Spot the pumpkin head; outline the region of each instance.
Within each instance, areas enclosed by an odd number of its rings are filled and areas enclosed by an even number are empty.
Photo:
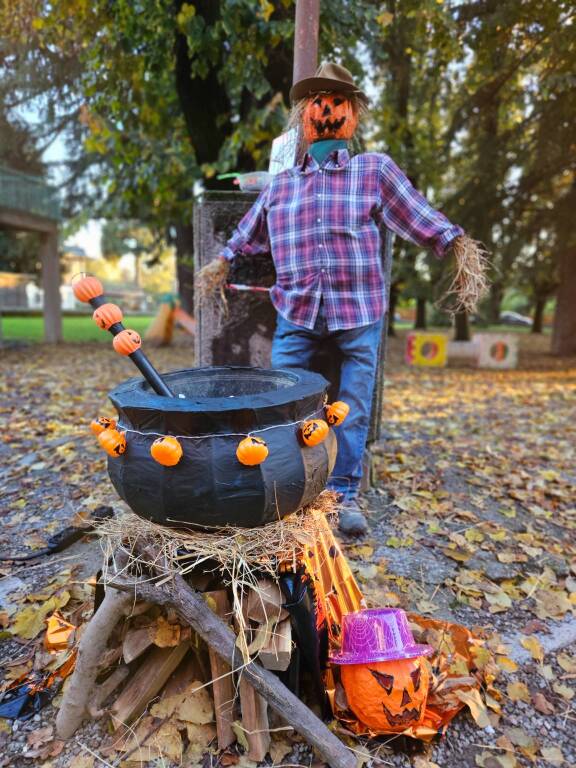
[[[139,349],[142,343],[140,335],[135,331],[131,329],[125,329],[113,337],[113,347],[116,352],[123,355],[130,355]]]
[[[106,429],[116,429],[116,420],[106,417],[100,417],[91,422],[90,427],[93,433],[97,436],[102,433]]]
[[[96,277],[88,275],[73,283],[72,287],[75,296],[79,301],[88,302],[92,299],[102,295],[104,291],[102,284]]]
[[[329,432],[328,424],[322,419],[314,419],[303,422],[301,431],[302,439],[307,446],[316,446],[325,440]]]
[[[339,139],[348,140],[354,135],[358,122],[357,110],[352,101],[343,94],[328,92],[330,93],[318,93],[310,96],[305,105],[302,117],[303,132],[305,139],[308,143],[326,139]]]
[[[423,722],[430,678],[426,660],[422,657],[408,659],[352,665],[342,665],[341,670],[341,677],[350,709],[363,724],[375,732],[388,733],[400,733]]]
[[[114,458],[118,457],[124,453],[126,449],[126,441],[125,434],[113,428],[107,428],[98,435],[98,442],[108,455]]]
[[[180,460],[183,454],[182,447],[177,438],[170,436],[165,436],[155,440],[152,444],[150,452],[155,461],[164,466],[175,466]]]
[[[112,303],[106,303],[96,309],[93,314],[93,320],[102,330],[109,330],[110,327],[116,323],[122,322],[123,318],[122,310],[116,305]]]
[[[265,441],[260,438],[252,436],[248,436],[239,443],[236,451],[236,455],[240,463],[249,466],[254,466],[263,462],[267,457],[269,452]]]
[[[327,421],[330,426],[340,426],[346,418],[350,410],[350,408],[348,404],[342,401],[338,401],[326,406],[325,411]]]

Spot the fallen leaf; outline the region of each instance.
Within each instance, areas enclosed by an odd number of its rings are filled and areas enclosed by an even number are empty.
[[[178,624],[170,624],[163,616],[158,616],[153,642],[157,646],[162,648],[171,647],[175,647],[180,644],[181,626]]]
[[[530,702],[530,694],[528,689],[526,685],[522,682],[514,682],[508,683],[507,687],[507,691],[509,698],[513,701],[517,701]]]
[[[468,706],[473,718],[479,727],[484,728],[489,727],[491,724],[486,707],[477,689],[471,689],[467,690],[454,690],[454,696]]]
[[[546,715],[551,715],[555,713],[555,709],[552,703],[540,692],[537,692],[532,695],[532,704],[536,710]]]
[[[542,646],[538,639],[533,635],[521,639],[521,645],[531,653],[532,658],[539,662],[543,662],[544,656],[544,651]]]
[[[576,657],[571,656],[565,652],[559,652],[556,657],[558,663],[564,670],[570,674],[576,673]]]
[[[563,754],[561,748],[554,746],[549,747],[543,747],[540,749],[540,753],[543,759],[552,765],[560,766],[565,762]]]
[[[565,699],[569,701],[574,697],[575,693],[574,689],[562,683],[557,682],[553,682],[552,685],[553,690]]]

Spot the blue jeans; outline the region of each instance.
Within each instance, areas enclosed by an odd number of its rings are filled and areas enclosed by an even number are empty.
[[[272,367],[277,368],[297,367],[307,369],[314,354],[327,339],[332,339],[341,351],[343,359],[341,364],[339,399],[349,404],[350,412],[344,424],[335,428],[338,444],[336,465],[329,481],[329,488],[344,494],[346,499],[356,498],[362,474],[362,460],[368,433],[372,399],[378,362],[378,355],[382,329],[382,320],[369,325],[347,330],[329,331],[324,316],[320,310],[313,331],[291,323],[278,314],[272,349]]]

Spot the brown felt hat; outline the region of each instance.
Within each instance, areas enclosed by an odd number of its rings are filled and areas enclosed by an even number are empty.
[[[367,95],[356,86],[353,80],[352,74],[345,68],[337,64],[329,62],[324,62],[317,70],[314,77],[310,77],[299,81],[293,85],[289,95],[292,102],[296,102],[313,94],[324,91],[340,92],[346,94],[353,94],[367,105],[369,101]]]

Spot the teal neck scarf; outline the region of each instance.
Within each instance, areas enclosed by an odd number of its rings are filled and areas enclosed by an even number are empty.
[[[320,166],[332,151],[348,148],[346,140],[331,139],[317,141],[310,145],[308,151],[309,153]]]

